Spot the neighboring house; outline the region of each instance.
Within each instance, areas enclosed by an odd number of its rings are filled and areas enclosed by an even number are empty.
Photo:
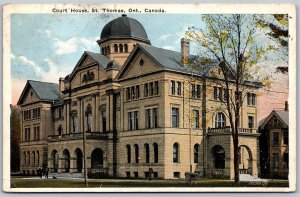
[[[273,110],[268,117],[261,121],[260,128],[259,126],[259,131],[262,135],[259,137],[260,151],[260,161],[261,177],[270,178],[288,178],[289,168],[289,124],[288,105],[286,102],[285,106],[286,106],[284,110]]]
[[[124,15],[106,24],[98,41],[102,53],[84,52],[71,74],[59,80],[59,84],[39,82],[28,80],[18,103],[21,108],[23,116],[22,122],[21,165],[21,171],[25,174],[31,174],[41,167],[48,167],[51,173],[58,175],[79,176],[84,172],[84,162],[90,176],[95,175],[102,176],[147,178],[151,174],[155,178],[169,179],[174,178],[184,178],[186,172],[196,172],[203,176],[228,178],[233,179],[234,175],[233,164],[233,145],[231,131],[224,107],[220,101],[224,98],[224,92],[217,78],[211,77],[207,79],[206,94],[202,94],[204,87],[200,79],[194,82],[188,80],[192,72],[184,66],[189,55],[189,42],[183,38],[181,45],[181,53],[151,46],[144,27],[136,20]],[[247,98],[241,109],[241,115],[239,140],[240,150],[240,172],[258,176],[257,163],[257,140],[259,135],[257,131],[257,110],[258,103],[256,92],[258,88],[257,83],[248,83],[243,97]],[[207,113],[203,113],[203,102],[208,107]],[[216,63],[212,66],[217,69],[219,65]],[[86,145],[82,146],[85,138]]]

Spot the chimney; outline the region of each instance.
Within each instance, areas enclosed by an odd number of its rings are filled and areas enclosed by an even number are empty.
[[[189,62],[189,49],[190,41],[188,39],[184,38],[182,38],[181,41],[181,65],[183,66],[188,64]]]
[[[288,111],[288,101],[285,101],[285,106],[284,110],[287,111]]]
[[[62,78],[59,78],[59,93],[62,94],[61,91],[65,90],[64,89],[64,78],[60,77]]]

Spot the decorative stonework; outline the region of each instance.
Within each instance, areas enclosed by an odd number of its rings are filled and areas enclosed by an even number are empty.
[[[82,82],[88,82],[94,80],[94,73],[89,71],[87,71],[87,73],[83,75]]]

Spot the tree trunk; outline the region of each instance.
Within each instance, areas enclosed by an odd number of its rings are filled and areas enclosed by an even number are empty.
[[[233,144],[234,142],[234,177],[235,183],[238,183],[239,181],[239,151],[238,142],[239,144],[238,139],[238,129],[236,126],[234,133],[235,131],[235,138]]]

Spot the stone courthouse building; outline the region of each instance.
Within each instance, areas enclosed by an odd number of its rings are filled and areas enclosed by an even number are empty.
[[[136,178],[146,178],[150,175],[155,178],[167,179],[184,178],[186,172],[195,172],[202,176],[226,178],[233,178],[233,144],[228,120],[222,100],[224,94],[219,80],[215,78],[208,78],[206,95],[203,94],[203,86],[200,75],[198,80],[190,80],[191,73],[185,65],[189,56],[189,42],[183,38],[181,42],[181,53],[152,46],[145,30],[141,23],[134,19],[123,15],[105,25],[97,42],[100,47],[100,53],[85,51],[71,73],[65,77],[60,79],[58,84],[28,80],[18,103],[22,111],[22,141],[20,145],[21,159],[21,172],[25,174],[35,174],[39,168],[49,168],[52,174],[58,176],[83,176],[85,168],[89,175]],[[258,107],[255,91],[259,88],[254,84],[249,84],[245,93],[246,101],[241,110],[241,116],[239,140],[240,146],[240,172],[257,176],[259,163],[258,152],[257,134]],[[203,114],[203,103],[208,110]],[[217,62],[214,67],[218,67]]]

